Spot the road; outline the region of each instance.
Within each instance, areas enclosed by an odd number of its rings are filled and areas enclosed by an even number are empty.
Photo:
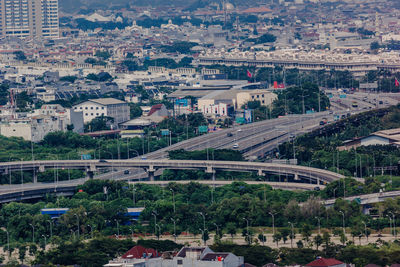
[[[368,194],[353,196],[344,198],[345,200],[352,201],[357,199],[360,203],[362,205],[371,204],[381,202],[388,198],[391,198],[400,197],[400,191],[388,191],[390,192],[385,192]],[[336,200],[337,199],[331,199],[323,201],[324,205],[327,207],[333,206]]]

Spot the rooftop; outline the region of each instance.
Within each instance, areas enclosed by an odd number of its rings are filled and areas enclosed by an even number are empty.
[[[344,264],[344,263],[333,258],[319,258],[307,264],[306,266],[319,267],[333,266],[338,265]]]
[[[126,103],[126,102],[113,98],[100,98],[98,99],[89,99],[89,101],[97,103],[103,105],[109,105],[118,104],[122,104]]]

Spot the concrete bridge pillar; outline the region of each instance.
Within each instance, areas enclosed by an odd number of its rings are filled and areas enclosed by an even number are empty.
[[[265,174],[260,168],[257,172],[257,175],[260,176],[265,176]]]
[[[213,166],[207,166],[207,169],[204,171],[207,173],[212,174],[212,180],[215,181],[216,177],[215,175],[216,171],[211,167]]]
[[[294,180],[296,181],[300,180],[298,173],[295,173],[294,176]]]
[[[33,183],[37,183],[37,179],[38,177],[36,169],[33,169]]]
[[[155,175],[154,175],[156,170],[155,170],[154,166],[150,165],[149,168],[145,169],[145,171],[146,171],[148,175],[149,181],[154,181],[155,177]]]
[[[94,175],[94,172],[89,170],[87,171],[86,172],[86,177],[89,179],[93,179]]]
[[[45,170],[45,169],[44,165],[40,165],[38,170],[40,171],[38,172],[44,172]]]

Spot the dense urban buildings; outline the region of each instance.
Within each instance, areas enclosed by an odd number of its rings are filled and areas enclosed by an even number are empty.
[[[398,231],[400,214],[400,0],[199,0],[117,0],[0,0],[0,264],[6,266],[209,267],[267,267],[290,266],[333,267],[396,267],[400,262]]]

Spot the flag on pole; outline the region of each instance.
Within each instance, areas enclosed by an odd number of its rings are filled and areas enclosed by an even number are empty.
[[[247,76],[248,78],[252,78],[253,76],[253,75],[248,69],[247,72]]]
[[[400,84],[397,78],[395,78],[395,86],[398,87],[400,86]]]

